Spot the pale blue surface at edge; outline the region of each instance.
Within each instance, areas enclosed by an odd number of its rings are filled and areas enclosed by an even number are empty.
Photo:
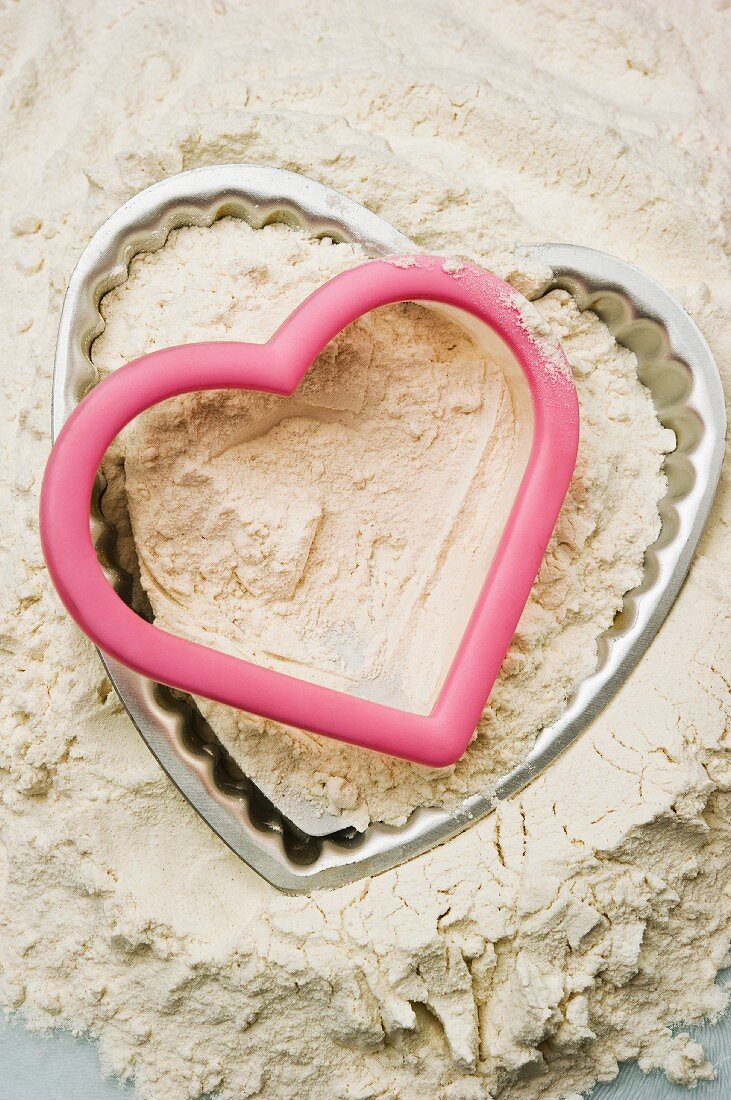
[[[102,1079],[97,1044],[82,1038],[76,1038],[68,1031],[61,1030],[39,1034],[27,1032],[20,1021],[0,1013],[0,1100],[136,1100],[133,1088],[114,1080]]]
[[[96,1044],[82,1038],[76,1038],[67,1031],[33,1034],[24,1029],[21,1023],[0,1013],[0,1100],[135,1100],[135,1092],[131,1085],[102,1078]],[[731,1095],[731,1010],[717,1024],[675,1029],[684,1030],[704,1044],[707,1055],[717,1068],[718,1078],[713,1082],[702,1082],[693,1090],[672,1086],[659,1072],[644,1076],[633,1063],[623,1066],[618,1077],[613,1082],[596,1086],[586,1100],[728,1100]]]

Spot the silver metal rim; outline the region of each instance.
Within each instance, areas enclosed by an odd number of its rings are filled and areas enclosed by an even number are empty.
[[[372,824],[361,837],[351,831],[327,837],[292,834],[284,815],[269,803],[263,812],[252,795],[221,779],[220,755],[214,746],[189,744],[184,707],[162,701],[155,684],[102,655],[111,681],[144,740],[177,787],[228,846],[274,886],[289,893],[336,887],[355,879],[376,874],[448,840],[493,809],[497,801],[514,795],[556,759],[580,734],[618,690],[650,644],[680,590],[711,507],[722,463],[726,423],[723,394],[716,364],[702,335],[679,303],[658,284],[636,268],[602,252],[571,245],[549,244],[526,247],[527,256],[543,263],[554,272],[538,293],[562,286],[605,321],[618,340],[638,354],[640,378],[652,391],[659,419],[677,432],[678,446],[666,462],[669,490],[659,507],[662,523],[661,536],[646,553],[644,581],[625,597],[623,610],[600,641],[600,659],[595,673],[583,681],[560,718],[542,731],[527,758],[502,779],[493,794],[468,797],[453,810],[418,809],[399,828]],[[97,378],[90,359],[91,344],[104,327],[98,308],[102,296],[125,279],[133,255],[162,247],[171,230],[182,225],[210,225],[218,216],[242,216],[257,228],[273,220],[287,220],[316,234],[360,243],[371,256],[416,251],[418,247],[377,215],[330,188],[293,173],[267,167],[231,164],[199,169],[164,180],[131,198],[95,233],[71,276],[61,316],[54,372],[53,437]],[[99,515],[91,521],[95,539],[110,534]],[[297,842],[286,851],[285,836],[294,835]],[[298,835],[304,857],[297,855]]]

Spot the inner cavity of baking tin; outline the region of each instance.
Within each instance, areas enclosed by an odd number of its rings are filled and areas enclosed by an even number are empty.
[[[118,534],[115,556],[127,578],[127,596],[138,611],[169,631],[267,667],[420,714],[431,710],[486,576],[525,468],[532,440],[531,402],[520,368],[499,339],[452,311],[407,304],[382,308],[352,324],[327,347],[290,398],[246,391],[204,392],[161,403],[125,430],[124,446],[107,457],[102,515]],[[219,338],[199,325],[194,338]],[[249,333],[233,330],[227,339],[249,338]],[[184,343],[184,334],[163,343]]]

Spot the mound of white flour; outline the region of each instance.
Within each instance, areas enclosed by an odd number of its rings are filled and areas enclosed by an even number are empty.
[[[524,467],[529,438],[519,432],[505,379],[452,323],[413,305],[378,311],[350,328],[319,360],[292,399],[245,393],[189,395],[148,411],[124,436],[124,479],[142,580],[159,626],[201,643],[336,687],[412,709],[428,710],[465,624]],[[301,801],[362,827],[371,819],[402,822],[413,808],[484,790],[519,759],[596,661],[596,637],[610,624],[625,592],[639,582],[644,551],[658,534],[662,451],[675,445],[672,433],[662,429],[636,373],[636,360],[592,313],[581,314],[567,292],[553,292],[537,305],[560,337],[576,373],[582,416],[580,451],[573,484],[528,606],[471,749],[456,767],[440,773],[286,729],[203,699],[199,706],[238,763],[270,797]],[[361,248],[318,241],[280,224],[257,230],[229,217],[209,228],[179,229],[162,250],[133,261],[130,278],[101,302],[106,326],[91,355],[103,372],[155,348],[206,339],[266,340],[304,297],[330,276],[365,259]]]
[[[374,880],[306,899],[280,897],[226,850],[167,781],[125,716],[93,650],[64,614],[46,576],[37,539],[37,493],[48,448],[51,363],[62,294],[80,249],[106,215],[136,190],[174,171],[225,160],[251,160],[300,170],[352,194],[428,249],[469,256],[522,284],[514,240],[569,240],[614,252],[644,268],[679,295],[710,341],[723,370],[729,361],[727,212],[727,69],[722,63],[731,15],[722,4],[628,3],[572,8],[547,0],[434,4],[301,0],[126,5],[30,0],[0,14],[3,223],[2,514],[0,812],[0,999],[34,1027],[67,1026],[100,1036],[105,1067],[134,1079],[145,1100],[199,1096],[384,1100],[561,1100],[615,1074],[618,1059],[635,1058],[686,1084],[712,1073],[701,1051],[668,1025],[720,1011],[726,996],[713,982],[727,952],[731,922],[731,772],[728,761],[729,705],[728,493],[725,484],[690,577],[666,625],[628,684],[575,747],[521,795],[444,847]],[[571,593],[557,592],[524,645],[546,690],[564,669],[547,640]],[[622,464],[621,477],[606,479],[609,509],[617,486],[630,505],[645,479]],[[594,552],[610,561],[608,599],[616,598],[612,548],[621,531],[606,529]],[[571,353],[586,408],[588,381],[601,390],[602,367],[578,376],[578,344]],[[552,323],[573,333],[576,323],[554,299]],[[398,811],[398,798],[382,792],[370,812]],[[637,563],[635,543],[618,562],[631,573]],[[626,396],[611,390],[605,406],[621,409]],[[630,423],[625,450],[642,450]],[[572,663],[594,657],[577,644]],[[417,797],[434,797],[430,778]]]

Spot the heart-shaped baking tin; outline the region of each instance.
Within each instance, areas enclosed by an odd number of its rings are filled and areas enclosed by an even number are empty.
[[[572,292],[580,307],[592,309],[638,358],[640,380],[650,388],[659,420],[676,432],[677,446],[664,462],[669,491],[659,505],[662,527],[658,540],[647,550],[643,582],[625,597],[623,609],[600,641],[598,669],[580,685],[560,719],[542,731],[527,758],[502,779],[493,793],[466,798],[455,810],[419,809],[401,827],[371,826],[363,833],[338,827],[337,819],[306,819],[301,806],[273,805],[230,760],[191,700],[156,684],[112,660],[105,661],[111,680],[143,737],[164,768],[205,820],[240,857],[279,889],[299,892],[338,885],[383,870],[449,838],[492,809],[496,801],[521,789],[575,739],[620,686],[651,641],[680,589],[712,502],[723,456],[725,414],[721,384],[713,358],[699,331],[679,304],[652,280],[633,267],[603,253],[572,245],[532,246],[526,251],[553,271],[539,294],[559,285]],[[380,218],[338,192],[293,173],[258,166],[219,165],[168,178],[130,199],[103,225],[86,248],[70,281],[61,317],[54,376],[53,437],[97,378],[89,356],[92,343],[103,327],[98,305],[104,294],[124,280],[133,255],[161,247],[172,229],[184,225],[209,225],[220,216],[241,216],[256,228],[275,220],[292,222],[317,235],[359,242],[371,256],[386,256],[414,251],[415,245]],[[99,509],[100,484],[92,508],[92,536],[109,581],[121,592],[131,587],[114,560],[114,533]]]

